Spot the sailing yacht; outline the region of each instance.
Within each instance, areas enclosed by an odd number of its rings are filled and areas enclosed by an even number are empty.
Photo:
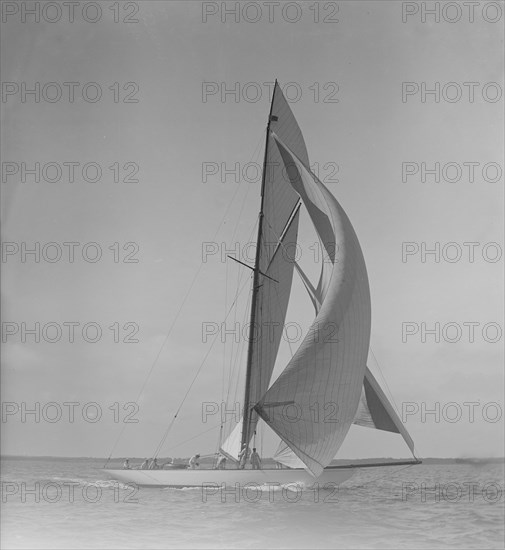
[[[411,437],[367,365],[371,325],[371,300],[366,267],[359,241],[348,217],[337,200],[311,170],[304,139],[289,105],[276,81],[267,125],[255,263],[253,267],[251,308],[242,417],[219,448],[230,464],[226,469],[175,469],[161,470],[109,469],[107,474],[114,479],[143,486],[191,487],[209,484],[248,484],[331,483],[337,485],[351,477],[356,467],[419,464]],[[352,465],[331,465],[352,424],[400,434],[413,455],[413,460]],[[271,380],[283,332],[295,270],[301,279],[314,307],[314,320],[298,348],[277,379]],[[287,251],[297,243],[300,212],[303,207],[314,227],[326,256],[317,282],[313,283]],[[259,423],[263,423],[276,434],[280,442],[273,459],[283,468],[240,469],[239,456],[242,449],[248,449]],[[255,338],[255,326],[270,326],[269,338]],[[267,171],[267,166],[282,166],[287,170]],[[315,404],[321,413],[315,415]]]

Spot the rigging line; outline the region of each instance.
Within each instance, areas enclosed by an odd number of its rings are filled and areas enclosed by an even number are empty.
[[[236,349],[235,359],[232,366],[232,370],[230,376],[230,382],[227,394],[226,402],[229,403],[229,399],[233,378],[235,378],[234,398],[237,402],[238,387],[239,377],[238,366],[241,361],[239,360],[243,357],[244,351],[245,343],[243,339],[241,339]],[[246,319],[249,317],[250,307],[250,301],[248,301],[247,306],[244,312],[242,326],[245,326]]]
[[[235,339],[232,339],[230,353],[230,363],[228,373],[228,378],[226,381],[226,374],[225,370],[226,360],[226,340],[225,343],[225,347],[223,355],[223,380],[221,400],[222,403],[227,403],[231,384],[234,344]],[[234,310],[233,321],[233,326],[236,327],[237,311],[238,307],[237,303],[238,299],[240,286],[243,272],[239,269],[237,272],[237,283],[234,301],[235,305],[233,309]],[[221,428],[219,434],[217,445],[217,450],[218,452],[223,442],[223,433],[225,421],[224,423],[221,418]],[[227,275],[228,273],[228,261],[227,263]]]
[[[237,294],[239,288],[242,283],[243,278],[244,276],[247,272],[246,271],[242,269],[238,269],[237,272]],[[257,218],[248,237],[247,242],[247,243],[251,242],[251,239],[254,232],[258,223],[258,219]],[[236,320],[236,311],[235,309],[234,320],[235,322]],[[230,358],[230,367],[231,369],[232,358]],[[233,350],[233,344],[232,346],[232,352]]]
[[[242,201],[242,203],[237,219],[238,217],[233,234],[231,238],[231,242],[234,239],[238,229],[239,224],[242,218],[242,213],[245,206],[248,195],[251,188],[250,184],[246,188],[246,192]]]
[[[267,272],[274,259],[280,248],[285,249],[282,242],[292,223],[294,219],[301,207],[302,203],[301,199],[298,199],[290,214],[286,223],[279,236],[268,220],[266,215],[263,216],[264,221],[265,221],[277,240],[276,246],[271,256],[268,264],[265,269],[265,272]],[[265,250],[268,254],[268,251],[265,247]],[[266,245],[267,243],[263,244]]]
[[[401,419],[400,413],[395,401],[392,393],[387,383],[387,381],[383,374],[382,370],[374,352],[371,345],[370,346],[370,351],[373,358],[383,381],[387,390],[389,394],[390,399],[393,404],[397,414]]]
[[[223,347],[223,360],[222,369],[221,392],[221,401],[223,401],[225,389],[226,353],[226,340]],[[224,314],[226,315],[228,299],[228,280],[229,266],[226,261],[225,274],[225,293],[224,310]]]
[[[204,264],[203,260],[202,260],[184,297],[177,312],[166,336],[153,362],[137,397],[136,402],[138,402],[144,391],[162,352],[171,334],[177,320],[183,308],[200,273]],[[239,188],[238,186],[226,209],[222,219],[217,229],[213,238],[215,240],[223,224],[229,209],[234,200]],[[107,461],[109,461],[114,451],[126,428],[127,424],[124,424],[113,446]]]
[[[227,392],[225,388],[229,388],[231,373],[233,359],[234,347],[234,339],[232,339],[231,346],[229,346],[229,364],[227,367],[227,380],[223,382],[223,392],[222,397],[224,402],[224,397]],[[237,270],[237,278],[235,295],[234,300],[236,304],[237,302],[239,293],[240,283],[240,270]],[[238,308],[237,304],[234,308],[233,323],[236,327],[236,323],[237,309]],[[225,363],[226,361],[226,343],[225,341],[224,358]]]
[[[164,435],[161,441],[156,449],[154,456],[157,456],[160,451],[183,405],[202,369],[209,355],[213,348],[218,336],[221,332],[221,330],[216,333],[209,349],[203,359],[194,377],[181,402]],[[229,311],[225,318],[226,319],[231,312],[234,306],[235,301],[230,307]],[[245,283],[240,291],[241,293],[245,285]]]
[[[233,367],[233,369],[230,369],[230,383],[227,398],[228,399],[230,391],[231,391],[231,385],[233,374],[235,371],[238,361]],[[240,346],[237,347],[237,352],[236,359],[238,359],[239,355],[239,350]],[[247,193],[246,192],[246,197],[244,198],[244,202],[241,209],[240,215],[241,215],[242,209],[245,204],[245,198],[247,197]],[[233,361],[233,356],[231,356],[229,360]],[[265,150],[265,159],[266,157],[267,152]],[[238,385],[238,375],[237,377],[237,387]],[[233,234],[235,235],[236,230]],[[259,224],[259,220],[258,218],[258,222]],[[238,229],[238,225],[237,228],[235,229]],[[258,244],[261,245],[261,243]],[[265,147],[267,146],[266,144]],[[263,203],[263,198],[262,201]]]
[[[219,436],[217,441],[216,450],[216,455],[218,454],[222,444],[223,438],[223,423],[221,423],[220,426]]]
[[[277,252],[279,247],[286,253],[286,249],[284,245],[283,240],[297,212],[301,206],[301,201],[298,201],[293,210],[282,232],[280,238],[277,234],[274,229],[266,218],[266,222],[275,236],[278,240],[278,247],[272,256],[272,260]],[[286,338],[288,343],[289,349],[292,357],[294,355],[290,340],[289,338]],[[279,306],[280,304],[280,300],[278,292],[278,285],[274,285]],[[297,272],[300,277],[301,278],[300,274]]]
[[[162,446],[164,443],[169,432],[183,405],[202,369],[209,355],[212,350],[217,339],[221,332],[221,330],[216,333],[216,334],[195,375],[181,402],[164,435],[153,456],[156,457],[160,451]],[[224,320],[229,316],[234,306],[235,302],[230,306],[230,308]],[[240,292],[241,293],[245,287],[245,282]]]
[[[232,382],[232,377],[235,370],[233,358],[234,346],[235,342],[233,338],[231,345],[230,356],[230,361],[227,384],[224,383],[225,376],[225,372],[223,369],[223,378],[222,401],[228,403],[229,395]],[[241,285],[244,279],[244,274],[248,273],[242,269],[237,269],[237,280],[236,291],[233,304],[234,314],[234,326],[236,326],[238,303],[238,298],[243,289]],[[256,227],[259,220],[256,220],[249,235],[247,243],[249,242]],[[222,434],[223,430],[221,430],[219,437],[219,443],[223,440]],[[226,395],[226,402],[224,398],[225,386],[227,386]],[[226,362],[226,353],[224,353],[223,362]],[[237,347],[237,358],[240,344]],[[245,318],[242,325],[245,323]],[[237,378],[237,385],[238,383],[238,376]],[[226,271],[228,277],[228,270],[227,272]]]
[[[234,230],[229,242],[232,247],[240,224],[240,220],[242,219],[242,215],[251,186],[247,186],[238,215]],[[224,344],[223,359],[223,365],[222,388],[222,402],[224,399],[225,390],[226,350],[226,340]],[[225,285],[226,290],[225,293],[227,299],[228,291],[228,275],[229,265],[226,261],[226,281]],[[256,147],[256,149],[259,149],[259,145],[261,141],[261,136]],[[240,283],[240,279],[237,286],[237,294]],[[233,353],[233,342],[232,340],[231,351]],[[226,311],[226,302],[225,304],[225,313]],[[254,154],[253,157],[254,160]]]
[[[287,223],[281,233],[281,237],[279,237],[267,219],[267,223],[278,241],[277,247],[272,255],[269,265],[266,270],[267,271],[272,264],[277,253],[278,254],[280,249],[286,251],[283,241],[301,205],[299,200],[292,211]],[[273,285],[274,289],[273,290],[280,310],[279,285]],[[294,354],[292,348],[290,339],[288,337],[287,340],[290,352],[292,358]],[[273,353],[272,349],[270,347],[268,350],[269,355],[268,359],[271,360]],[[262,375],[262,371],[260,371],[260,377],[258,382],[261,386]],[[262,422],[258,422],[256,430],[260,426]],[[275,367],[275,363],[272,368],[271,377]],[[268,307],[268,303],[264,305]]]
[[[233,375],[235,371],[238,359],[240,352],[241,340],[239,343],[235,356],[235,362],[233,359],[233,347],[234,341],[232,341],[232,348],[230,358],[230,369],[229,376],[227,397],[226,401],[228,402],[229,394],[231,387]],[[238,289],[242,283],[243,278],[247,272],[243,269],[239,269],[237,275],[237,297],[238,295]],[[250,233],[247,242],[251,242],[251,239],[254,232],[258,223],[257,219]],[[248,301],[242,324],[242,326],[245,326],[246,315],[248,314],[250,305],[249,301]],[[235,307],[234,318],[234,323],[236,323],[236,316],[237,310]]]
[[[242,338],[237,347],[231,375],[230,383],[227,394],[226,403],[230,403],[230,393],[232,389],[232,382],[235,380],[233,391],[233,399],[234,403],[239,403],[240,407],[241,397],[238,396],[239,392],[239,381],[241,381],[239,365],[243,363],[244,352],[246,347],[244,338],[243,340]],[[242,326],[245,326],[246,320],[249,316],[250,310],[250,303],[249,301],[244,312],[242,322]],[[227,418],[224,423],[228,422]],[[232,429],[231,427],[230,432],[231,434]]]
[[[395,410],[401,422],[402,417],[400,413],[391,391],[389,387],[386,379],[383,373],[379,363],[373,350],[371,344],[369,348],[378,370],[381,376],[381,378],[389,394],[389,398],[392,403]],[[411,452],[415,459],[419,459],[412,450]]]
[[[229,363],[228,380],[227,395],[228,395],[231,382],[233,364],[233,360],[235,349],[235,339],[233,339],[231,348],[230,353]],[[236,291],[237,293],[239,288],[242,283],[242,276],[245,272],[239,268],[237,271],[237,282],[236,280],[237,289]],[[237,315],[238,307],[235,307],[233,321],[235,327],[237,322]]]
[[[235,372],[235,368],[237,364],[237,358],[239,354],[241,343],[239,339],[238,345],[233,347],[230,356],[229,375],[225,401],[228,402],[229,397],[232,383]],[[237,322],[237,318],[236,314],[238,309],[235,309],[234,316],[234,325],[236,328]],[[235,339],[233,339],[231,344],[235,344]],[[246,311],[248,311],[248,306],[246,306]]]
[[[262,130],[260,134],[260,136],[258,140],[252,155],[251,154],[251,158],[252,162],[259,160],[261,150],[261,146],[264,140],[264,130]]]
[[[193,440],[205,434],[218,428],[220,426],[213,426],[213,427],[206,430],[190,438],[178,443],[175,445],[167,449],[167,452],[172,450],[178,447],[183,444]]]
[[[290,339],[286,337],[286,339],[288,343],[289,350],[290,350],[291,357],[292,359],[294,355]],[[275,291],[278,304],[280,306],[279,290],[276,285],[274,289],[274,291]],[[273,375],[273,371],[272,369],[272,373]]]
[[[243,339],[241,339],[236,350],[235,361],[231,357],[230,369],[234,368],[230,372],[230,378],[226,400],[226,404],[230,403],[230,393],[232,389],[232,384],[234,378],[235,380],[235,386],[233,391],[234,403],[240,403],[238,396],[238,385],[240,377],[240,373],[237,367],[241,362],[244,352],[245,344]],[[243,316],[242,326],[245,326],[246,319],[249,317],[250,301],[248,300],[246,309],[245,310]],[[226,438],[229,437],[235,426],[230,425],[230,429],[227,432]],[[231,421],[227,417],[224,422],[225,425]]]
[[[237,371],[237,368],[240,362],[239,360],[242,356],[244,352],[245,342],[245,338],[240,338],[239,343],[237,346],[235,357],[233,365],[233,372],[230,374],[233,380],[233,376]],[[246,322],[250,315],[251,301],[247,299],[246,307],[243,313],[242,320],[242,327],[246,327]],[[237,373],[235,387],[235,398],[237,394],[238,378],[238,373]],[[253,279],[251,274],[249,277],[249,282]],[[251,289],[248,291],[251,292]]]
[[[244,197],[242,203],[239,213],[237,222],[235,226],[233,234],[230,240],[232,245],[235,238],[236,234],[238,230],[239,222],[242,217],[242,213],[246,202],[247,197],[249,192],[250,186],[248,186]],[[237,288],[235,296],[235,301],[238,296],[240,286],[242,281],[243,271],[238,270],[237,275]],[[226,288],[228,291],[228,264],[227,262],[226,279]],[[232,359],[233,353],[233,341],[232,341],[230,361]],[[223,398],[225,393],[224,384],[224,376],[223,379],[223,387],[222,392]],[[250,242],[252,231],[248,238],[248,242]],[[236,308],[235,310],[234,317],[234,322],[236,319]],[[257,220],[253,227],[253,231],[256,226]],[[223,363],[225,360],[226,354],[224,354]],[[225,310],[226,313],[226,307]]]
[[[185,295],[165,338],[150,368],[139,393],[136,400],[137,403],[141,397],[165,346],[169,338],[177,320],[203,267],[204,263],[202,260],[195,274],[188,290]],[[242,185],[238,185],[226,208],[223,216],[213,237],[214,241],[224,223],[227,215]],[[114,443],[106,463],[110,461],[113,453],[126,428],[127,424],[124,423],[117,438]],[[263,138],[263,131],[259,139],[253,154],[254,156]]]
[[[234,357],[235,340],[233,338],[230,356],[229,373],[226,395],[225,403],[229,403],[230,395],[232,388],[234,376],[235,376],[235,385],[234,396],[236,401],[239,378],[239,374],[237,368],[239,361],[243,354],[243,341],[240,339],[236,348],[235,356]],[[237,272],[237,299],[238,297],[238,290],[245,274],[248,273],[243,269],[239,269]],[[247,301],[242,322],[242,327],[245,326],[245,321],[248,315],[250,305],[250,301]],[[234,311],[234,327],[237,323],[237,314],[238,306],[235,306]],[[251,236],[256,226],[256,222],[251,232]],[[224,424],[228,423],[228,419],[225,419]],[[229,435],[228,430],[226,430],[227,438]]]
[[[265,431],[263,425],[264,424],[260,424],[260,448],[261,456],[263,456],[264,448],[264,439]]]
[[[231,376],[233,363],[233,359],[235,344],[235,339],[232,340],[229,352],[229,363],[227,372],[227,376],[226,391],[223,397],[229,393],[229,389],[231,382]],[[238,297],[238,290],[240,286],[240,270],[237,270],[237,284],[236,288],[235,299],[239,298]],[[236,326],[237,313],[238,305],[234,309],[233,322],[233,326]],[[225,399],[222,400],[225,401]]]
[[[271,264],[275,255],[278,251],[279,247],[285,250],[283,240],[290,227],[302,204],[302,200],[298,200],[293,209],[286,223],[279,236],[266,217],[266,215],[264,218],[269,227],[276,238],[278,242],[275,250],[270,261]],[[269,265],[266,269],[268,270]]]

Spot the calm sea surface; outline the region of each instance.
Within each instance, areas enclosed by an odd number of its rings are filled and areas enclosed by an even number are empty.
[[[270,490],[266,488],[204,494],[201,489],[132,489],[108,480],[101,469],[104,462],[92,459],[2,459],[2,496],[1,535],[2,548],[129,548],[343,548],[413,548],[473,548],[491,549],[504,547],[504,464],[452,464],[362,469],[336,492],[301,488]]]

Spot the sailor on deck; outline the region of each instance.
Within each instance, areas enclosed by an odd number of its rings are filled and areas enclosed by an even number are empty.
[[[224,455],[220,455],[218,459],[216,469],[225,469],[226,467],[226,463],[227,459]]]
[[[250,457],[250,460],[252,467],[253,470],[257,470],[261,469],[261,459],[255,448],[253,448],[253,451]]]
[[[126,459],[123,465],[123,469],[130,469],[129,460],[130,459]]]
[[[140,469],[144,470],[145,469],[149,469],[149,460],[146,458],[142,464],[141,463]]]
[[[201,456],[198,454],[196,454],[190,458],[188,464],[190,469],[196,469],[199,465],[199,463],[197,461],[197,459]]]

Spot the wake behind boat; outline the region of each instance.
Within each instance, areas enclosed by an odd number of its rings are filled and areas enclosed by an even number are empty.
[[[249,267],[252,271],[252,295],[242,417],[220,446],[220,454],[228,460],[227,469],[106,469],[112,479],[141,486],[191,487],[212,484],[250,484],[329,483],[337,485],[352,477],[355,466],[330,466],[353,424],[401,434],[415,459],[390,465],[418,464],[412,439],[367,365],[371,325],[370,291],[365,263],[358,239],[349,219],[337,200],[310,169],[309,158],[301,131],[276,81],[267,126],[255,264]],[[277,379],[271,383],[272,376],[286,319],[294,270],[301,279],[315,310],[315,317],[304,339]],[[302,205],[310,218],[325,253],[318,282],[314,285],[289,252],[297,243],[300,212]],[[273,459],[284,468],[245,469],[246,458],[259,423],[266,424],[276,435],[280,443]],[[268,338],[256,337],[256,328],[269,327]],[[385,466],[389,463],[380,462],[366,466]]]

